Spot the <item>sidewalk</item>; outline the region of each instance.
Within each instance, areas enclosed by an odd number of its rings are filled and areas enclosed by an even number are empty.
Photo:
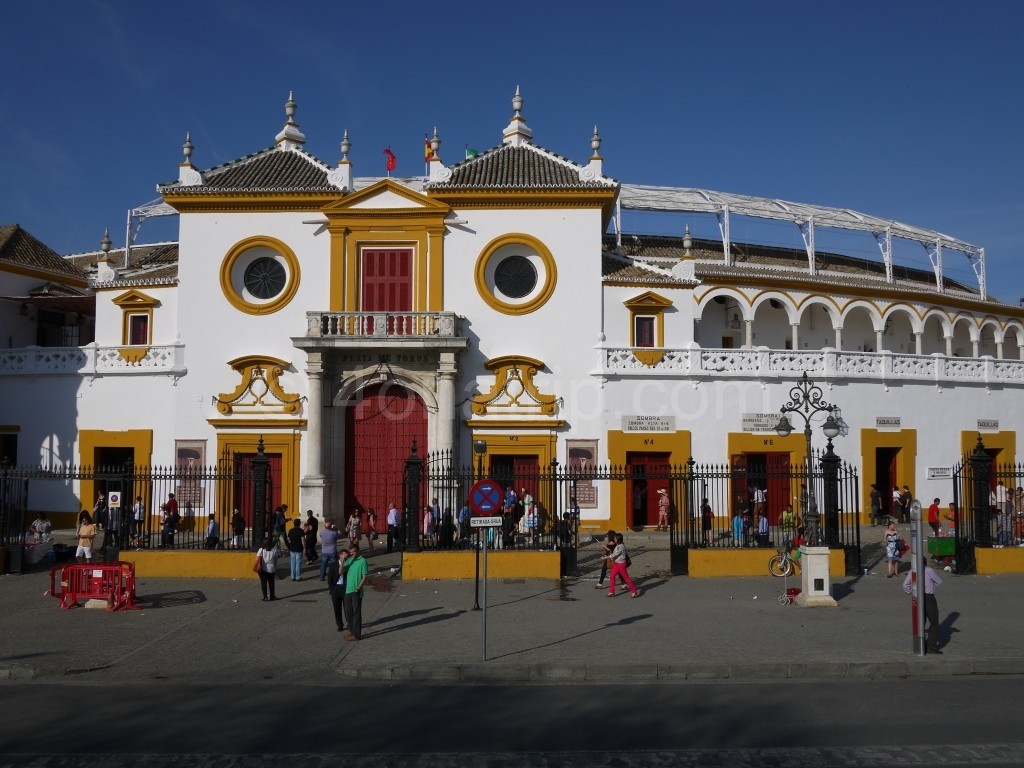
[[[1024,576],[957,576],[946,574],[938,599],[943,625],[943,654],[919,658],[912,653],[910,599],[902,592],[902,579],[885,579],[884,566],[873,566],[869,575],[834,582],[838,608],[806,608],[778,603],[785,581],[770,577],[697,580],[667,576],[667,554],[656,537],[633,536],[633,575],[642,591],[639,600],[594,589],[596,545],[581,548],[582,578],[560,586],[553,582],[516,580],[492,581],[487,586],[487,653],[484,661],[481,612],[475,612],[473,581],[400,581],[398,555],[375,554],[370,560],[371,585],[364,601],[364,640],[347,643],[336,630],[325,588],[309,566],[302,582],[277,581],[278,602],[263,603],[255,580],[148,579],[137,587],[144,610],[118,613],[80,608],[64,611],[47,595],[48,572],[0,578],[0,678],[77,681],[177,679],[244,683],[274,677],[329,683],[340,676],[363,680],[474,681],[672,681],[717,679],[852,678],[1024,673],[1024,655],[1018,639],[1024,618],[1009,608],[1019,605]]]

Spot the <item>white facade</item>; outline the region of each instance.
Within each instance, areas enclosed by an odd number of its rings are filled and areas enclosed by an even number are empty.
[[[777,412],[804,371],[843,412],[836,452],[862,469],[862,506],[867,504],[867,484],[883,479],[879,456],[894,458],[895,482],[911,484],[918,498],[950,497],[949,479],[927,479],[955,462],[980,431],[1001,462],[1016,460],[1016,434],[1024,425],[1024,312],[966,290],[943,294],[923,279],[894,283],[866,274],[730,265],[706,242],[684,249],[681,238],[660,238],[676,256],[621,255],[606,234],[620,187],[603,173],[599,155],[577,165],[535,147],[518,108],[500,146],[450,168],[434,161],[429,179],[351,181],[347,160],[336,170],[305,154],[297,124],[277,148],[197,174],[186,157],[180,183],[162,187],[167,202],[179,210],[178,268],[171,274],[128,268],[95,283],[96,344],[74,349],[29,349],[30,332],[12,313],[7,349],[0,351],[0,427],[17,436],[17,463],[93,464],[103,446],[128,446],[140,466],[174,464],[177,441],[205,441],[207,461],[253,451],[260,436],[283,461],[283,500],[323,516],[354,502],[348,466],[371,447],[352,444],[349,408],[377,386],[401,386],[423,405],[426,450],[450,450],[461,463],[473,461],[472,440],[486,440],[488,456],[532,456],[538,465],[569,462],[568,441],[596,440],[595,463],[619,464],[644,451],[667,455],[675,465],[690,458],[722,464],[737,454],[785,452],[802,461],[802,433],[783,439],[752,417]],[[407,307],[371,307],[369,265],[384,250],[409,267]],[[606,486],[580,515],[590,524],[629,524],[629,501]],[[495,288],[496,270],[514,254],[535,282],[514,300]],[[264,298],[249,294],[241,280],[267,252],[282,281]],[[150,314],[150,339],[145,345],[129,345],[124,325],[133,305]],[[491,174],[500,155],[527,181],[502,183]],[[71,513],[90,492],[79,499],[35,500]],[[654,417],[650,433],[635,430],[641,416]],[[281,161],[292,170],[272,177]]]

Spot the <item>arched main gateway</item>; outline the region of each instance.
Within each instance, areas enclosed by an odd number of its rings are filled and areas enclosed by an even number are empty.
[[[387,382],[363,388],[345,410],[345,445],[350,448],[344,469],[344,512],[346,517],[353,508],[376,510],[378,530],[385,530],[388,502],[401,503],[403,466],[414,442],[424,454],[427,450],[427,411],[423,400],[416,393],[397,383]]]

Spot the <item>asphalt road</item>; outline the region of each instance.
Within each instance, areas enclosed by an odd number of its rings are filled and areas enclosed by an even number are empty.
[[[1023,765],[1021,679],[993,677],[872,682],[691,684],[685,685],[553,685],[469,686],[356,684],[326,672],[323,685],[299,685],[273,678],[258,684],[184,684],[165,681],[98,684],[13,683],[2,686],[5,704],[0,724],[0,766],[125,766],[244,765],[248,768],[287,764],[310,766],[526,766],[849,765],[900,766]]]

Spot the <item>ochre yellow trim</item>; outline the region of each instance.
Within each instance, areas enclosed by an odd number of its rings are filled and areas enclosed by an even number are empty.
[[[177,211],[193,213],[216,212],[309,212],[322,210],[324,206],[336,201],[341,194],[339,189],[336,194],[312,193],[308,194],[296,193],[283,194],[246,192],[230,194],[225,193],[208,195],[176,195],[172,192],[163,194],[163,200]]]
[[[124,347],[118,349],[119,356],[130,365],[136,365],[149,354],[149,346],[130,346]]]
[[[469,209],[559,209],[564,208],[581,209],[600,208],[602,217],[602,231],[607,228],[613,214],[615,201],[619,191],[617,186],[610,188],[595,188],[573,191],[559,190],[433,190],[429,192],[431,198],[448,203],[452,208]]]
[[[876,429],[861,429],[860,434],[862,477],[860,521],[862,525],[870,523],[870,487],[878,475],[876,456],[876,448],[896,448],[900,449],[897,455],[897,483],[901,486],[905,484],[909,486],[912,492],[916,492],[916,473],[917,429],[904,429],[897,431],[880,431]],[[891,494],[892,488],[879,488],[883,494]]]
[[[73,287],[84,288],[88,286],[87,280],[79,278],[75,278],[62,273],[53,273],[43,270],[27,267],[9,262],[0,262],[0,272],[6,272],[47,281],[50,281]]]
[[[487,552],[488,579],[529,578],[558,580],[560,576],[560,556],[558,552],[524,551],[507,551]],[[475,554],[471,551],[404,553],[402,557],[402,577],[409,580],[426,579],[474,579],[476,565]]]
[[[222,262],[220,273],[220,283],[223,294],[229,303],[241,312],[252,315],[266,315],[277,311],[287,305],[295,295],[300,281],[300,269],[298,260],[292,249],[279,239],[263,235],[247,238],[235,244],[228,252]],[[288,265],[288,278],[285,287],[277,297],[265,303],[250,303],[235,291],[232,281],[233,268],[239,257],[249,250],[256,247],[266,247],[274,251],[284,258]]]
[[[790,453],[790,467],[800,468],[806,464],[806,442],[802,429],[799,433],[795,432],[784,438],[772,433],[745,433],[729,432],[727,438],[727,462],[731,462],[733,455],[752,453]]]
[[[986,547],[975,547],[974,551],[976,570],[977,575],[988,575],[1012,573],[1024,573],[1024,550],[1016,547],[1010,547],[998,549]]]
[[[682,467],[692,455],[691,434],[689,430],[661,433],[629,433],[618,430],[609,430],[607,434],[608,458],[610,466],[626,467],[628,453],[657,453],[669,455],[668,463],[674,467]],[[615,530],[624,530],[627,526],[627,482],[611,481],[609,485],[609,499],[610,511],[607,526]],[[680,515],[679,506],[684,500],[672,499],[674,507],[673,514]]]
[[[510,355],[489,360],[484,366],[495,374],[495,381],[489,393],[472,396],[472,412],[478,416],[486,415],[489,411],[508,415],[512,409],[524,409],[516,412],[524,414],[554,415],[558,409],[556,396],[552,394],[543,394],[537,389],[534,378],[545,364],[541,361],[525,356]],[[533,402],[519,403],[521,395],[528,395]],[[495,402],[503,395],[507,398],[507,402]],[[518,394],[514,394],[513,387],[521,390]]]
[[[563,427],[566,422],[562,419],[470,419],[465,421],[466,425],[472,429],[503,429],[526,430],[554,430]]]
[[[134,453],[134,466],[150,466],[152,462],[153,431],[148,429],[113,431],[86,429],[78,432],[78,448],[79,464],[83,466],[96,466],[96,449],[109,448],[131,448]],[[81,481],[79,490],[80,494],[80,508],[92,510],[96,492],[92,476],[85,476]],[[136,489],[136,494],[148,499],[148,493],[142,489]]]
[[[519,315],[531,313],[545,304],[554,291],[557,281],[557,270],[555,261],[549,249],[539,239],[524,233],[509,233],[496,238],[485,246],[476,262],[475,279],[478,292],[482,299],[493,309],[504,314]],[[534,251],[540,258],[544,265],[543,285],[540,291],[531,299],[525,302],[513,304],[497,299],[487,281],[487,269],[490,258],[499,249],[508,245],[522,245]]]
[[[737,286],[784,286],[787,290],[805,292],[821,296],[823,291],[828,290],[834,295],[853,296],[869,299],[880,299],[878,290],[870,287],[842,285],[827,286],[812,280],[801,279],[788,273],[784,276],[758,273],[754,275],[702,276],[702,280],[708,289]],[[892,290],[894,304],[900,303],[915,302],[929,308],[939,308],[937,302],[941,299],[942,305],[967,311],[988,313],[994,311],[991,302],[967,299],[947,295],[939,296],[927,291],[907,289],[900,285],[898,290]],[[1008,317],[1024,320],[1024,308],[1001,306],[997,310]]]
[[[237,454],[255,454],[261,438],[264,444],[265,454],[281,454],[281,503],[285,503],[293,510],[298,510],[298,485],[301,435],[297,432],[271,432],[277,427],[277,423],[269,419],[264,422],[264,428],[268,431],[263,433],[217,432],[217,459],[222,460],[228,459],[232,464]],[[224,505],[228,507],[236,506],[232,503]]]
[[[178,549],[171,551],[134,551],[126,549],[119,553],[120,560],[134,563],[136,576],[147,578],[215,578],[256,580],[259,576],[252,571],[255,554],[251,551],[191,551]],[[224,520],[219,520],[223,540],[227,535],[224,531],[230,531]]]
[[[550,471],[551,460],[556,457],[556,448],[557,436],[549,431],[544,433],[523,431],[525,432],[498,435],[474,432],[473,441],[482,440],[488,448],[481,458],[474,454],[473,459],[475,467],[477,461],[482,461],[485,475],[489,474],[490,460],[492,456],[524,455],[528,456],[533,455],[537,457],[537,465],[541,476]],[[547,531],[551,529],[550,511],[554,508],[551,483],[539,482],[536,499],[542,513],[543,530]]]
[[[654,366],[665,356],[662,348],[666,347],[664,329],[664,312],[674,304],[668,299],[653,292],[649,291],[623,302],[630,314],[630,343],[635,359],[648,366]],[[655,330],[654,349],[637,347],[635,334],[637,317],[652,316],[655,320]]]
[[[207,419],[207,423],[216,428],[221,429],[229,428],[234,429],[305,429],[308,420],[293,418],[284,419],[272,418],[240,418],[213,418]]]
[[[963,430],[961,434],[960,446],[961,456],[969,456],[975,449],[979,433],[985,449],[1001,449],[996,460],[996,464],[1016,464],[1016,431],[980,432],[976,430]]]
[[[443,311],[444,219],[451,207],[407,188],[387,178],[365,189],[347,196],[325,207],[322,211],[327,218],[330,237],[330,272],[329,311],[361,311],[361,254],[364,249],[410,247],[413,252],[413,272],[412,311]],[[385,192],[389,192],[410,202],[408,207],[392,208],[355,207]]]
[[[708,578],[750,576],[766,576],[768,557],[774,551],[762,549],[713,549],[687,549],[688,576],[692,578]],[[845,553],[841,548],[829,551],[829,572],[831,577],[845,577]]]
[[[251,355],[238,358],[227,363],[239,374],[240,380],[233,392],[218,394],[216,407],[221,414],[230,415],[237,409],[264,408],[266,413],[280,413],[295,414],[301,409],[301,399],[298,394],[285,392],[280,385],[280,376],[289,363],[273,357],[257,355]],[[258,392],[254,387],[255,382],[261,382],[266,391]],[[247,392],[251,397],[251,402],[241,402]],[[266,400],[267,395],[272,395],[276,402]]]
[[[122,309],[122,344],[130,347],[130,317],[140,315],[147,317],[147,338],[143,345],[148,345],[152,342],[153,330],[153,309],[161,304],[158,300],[140,291],[132,289],[110,300]],[[136,364],[149,350],[144,348],[141,353],[135,352],[126,355],[126,350],[121,350],[121,357],[131,364]],[[129,360],[129,356],[136,358]]]

